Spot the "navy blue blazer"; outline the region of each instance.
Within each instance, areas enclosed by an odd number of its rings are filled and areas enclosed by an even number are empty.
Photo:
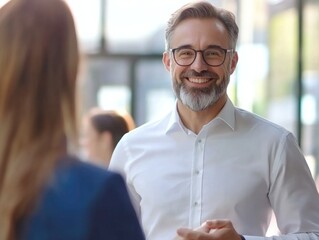
[[[19,239],[28,240],[135,240],[145,240],[144,236],[140,226],[135,212],[129,198],[125,184],[121,176],[115,173],[101,169],[90,164],[82,162],[75,158],[71,157],[66,157],[56,170],[52,183],[48,185],[43,193],[37,206],[31,215],[21,223]]]

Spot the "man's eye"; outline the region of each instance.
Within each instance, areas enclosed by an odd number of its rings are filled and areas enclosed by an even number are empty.
[[[179,56],[185,56],[183,57],[189,56],[193,56],[194,54],[194,52],[190,50],[183,50],[179,52]]]
[[[219,57],[223,55],[224,54],[220,51],[216,50],[206,50],[205,53],[206,57]]]

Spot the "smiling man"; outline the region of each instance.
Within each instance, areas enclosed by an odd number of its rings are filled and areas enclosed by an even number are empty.
[[[170,113],[159,120],[145,124],[124,136],[117,146],[111,160],[110,169],[118,171],[124,176],[135,207],[148,240],[170,240],[179,235],[179,239],[236,240],[245,239],[258,240],[264,239],[273,211],[277,218],[278,227],[282,235],[275,238],[279,240],[300,239],[306,240],[318,239],[319,225],[319,197],[313,180],[305,160],[293,135],[285,129],[254,114],[235,107],[227,95],[227,89],[231,75],[235,70],[238,60],[236,49],[238,30],[233,14],[223,9],[219,9],[207,2],[194,2],[184,6],[173,13],[166,29],[166,50],[163,55],[164,66],[170,72],[173,87],[177,100]]]
[[[234,71],[238,60],[238,56],[235,50],[235,42],[231,40],[225,27],[221,21],[217,19],[205,18],[187,18],[179,23],[175,29],[167,28],[167,46],[168,50],[163,54],[163,62],[167,70],[171,72],[175,94],[178,99],[177,106],[181,119],[185,126],[197,134],[202,128],[207,123],[216,117],[227,101],[227,87],[229,82],[230,76]],[[238,29],[234,25],[233,33],[237,39]]]

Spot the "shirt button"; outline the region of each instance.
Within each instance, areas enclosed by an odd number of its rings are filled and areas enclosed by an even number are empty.
[[[194,206],[197,206],[198,204],[198,202],[194,202]]]
[[[197,175],[201,172],[198,170],[196,170],[195,173]]]

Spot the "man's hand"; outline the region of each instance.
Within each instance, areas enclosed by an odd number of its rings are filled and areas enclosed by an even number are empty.
[[[178,238],[176,239],[185,240],[241,240],[241,236],[237,233],[232,224],[229,220],[209,220],[204,223],[198,228],[194,230],[186,228],[179,228],[177,231]]]

